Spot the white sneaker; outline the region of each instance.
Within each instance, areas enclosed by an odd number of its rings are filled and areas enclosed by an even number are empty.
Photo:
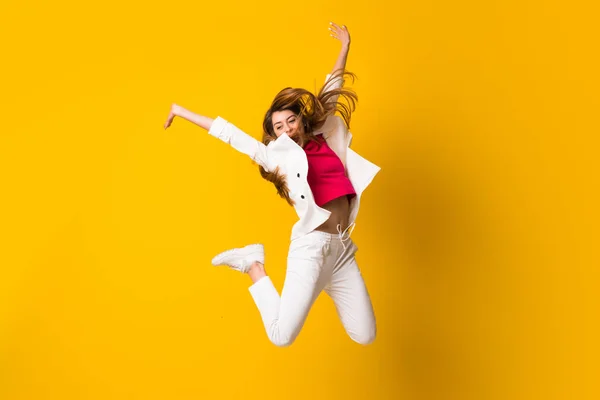
[[[220,253],[213,258],[211,262],[213,266],[226,265],[240,272],[247,273],[253,263],[257,261],[264,264],[264,246],[261,244],[253,244],[240,248],[236,248]]]

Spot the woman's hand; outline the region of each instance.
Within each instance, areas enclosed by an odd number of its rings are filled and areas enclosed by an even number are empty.
[[[330,36],[341,41],[343,48],[349,48],[351,39],[348,30],[345,25],[339,26],[331,21],[329,29],[330,31]]]
[[[182,119],[189,121],[209,131],[210,131],[214,119],[209,117],[204,116],[193,112],[177,104],[173,103],[170,112],[166,121],[164,124],[164,129],[166,129],[171,125],[174,118],[179,117]]]
[[[164,125],[164,129],[167,129],[171,124],[175,116],[178,116],[178,112],[180,108],[177,104],[173,103],[171,107],[171,109],[167,119]]]

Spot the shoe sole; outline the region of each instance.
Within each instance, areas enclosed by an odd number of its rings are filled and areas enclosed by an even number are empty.
[[[247,257],[252,255],[256,255],[258,261],[264,264],[264,246],[261,244],[252,244],[254,245],[249,245],[242,248],[231,249],[218,254],[210,261],[213,266],[227,265],[229,264],[224,264],[221,260],[227,257],[230,254],[242,250],[246,253],[244,257]]]

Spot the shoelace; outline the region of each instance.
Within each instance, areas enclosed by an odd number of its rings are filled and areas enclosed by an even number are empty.
[[[353,221],[342,233],[341,228],[341,224],[337,225],[338,236],[344,248],[344,250],[346,250],[346,246],[344,242],[350,239],[350,236],[353,231],[356,224]],[[352,228],[349,233],[347,230],[351,228]],[[344,238],[344,234],[345,235],[347,234],[346,238]]]

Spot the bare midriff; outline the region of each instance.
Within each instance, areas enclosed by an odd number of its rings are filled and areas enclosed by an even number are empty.
[[[329,219],[324,223],[315,229],[316,230],[328,233],[338,233],[338,225],[339,223],[342,233],[347,227],[349,222],[350,202],[348,196],[344,195],[328,202],[320,207],[331,212]]]

